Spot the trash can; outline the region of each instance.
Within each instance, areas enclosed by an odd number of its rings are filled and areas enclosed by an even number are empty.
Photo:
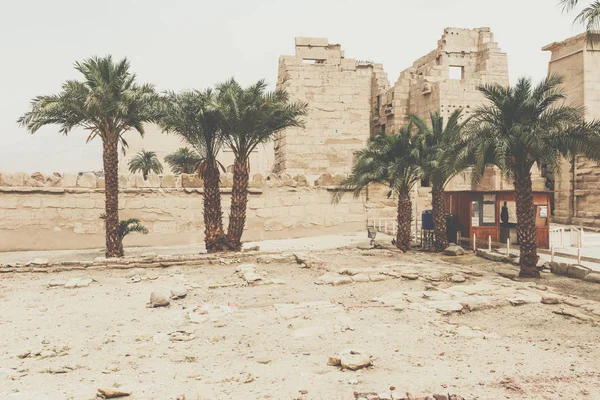
[[[424,230],[434,230],[434,226],[432,210],[424,210],[422,213],[422,222],[421,229]]]

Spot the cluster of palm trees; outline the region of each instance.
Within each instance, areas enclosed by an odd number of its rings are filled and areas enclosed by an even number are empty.
[[[478,88],[488,101],[475,110],[471,116],[462,122],[460,110],[453,113],[445,124],[444,117],[432,112],[429,125],[417,116],[411,114],[408,124],[390,136],[383,133],[371,138],[364,149],[357,153],[350,176],[343,182],[342,189],[334,194],[334,201],[339,200],[344,190],[352,189],[356,197],[371,183],[386,184],[398,198],[398,226],[396,246],[405,252],[410,248],[412,207],[410,197],[411,188],[422,178],[428,178],[431,184],[435,232],[435,248],[441,251],[448,245],[446,230],[446,213],[444,207],[444,188],[451,178],[469,167],[474,184],[482,178],[486,167],[495,166],[514,184],[517,213],[517,224],[521,247],[520,264],[522,277],[538,277],[536,239],[536,217],[533,199],[531,170],[534,165],[545,166],[554,173],[559,173],[561,157],[572,158],[579,154],[600,161],[600,121],[586,122],[583,117],[584,109],[564,102],[565,98],[561,91],[562,77],[551,76],[534,87],[529,79],[520,79],[515,86],[485,85]]]
[[[166,161],[171,165],[179,164],[180,158],[187,158],[187,162],[180,172],[197,172],[204,180],[204,204],[205,244],[208,252],[240,250],[245,222],[249,175],[249,155],[258,145],[271,139],[275,133],[288,127],[301,126],[307,107],[305,103],[291,101],[285,91],[267,91],[266,83],[262,80],[248,87],[242,87],[233,79],[218,85],[213,89],[160,93],[150,84],[138,84],[127,59],[115,62],[110,56],[94,57],[74,64],[84,79],[64,82],[61,93],[36,97],[32,101],[30,109],[17,121],[33,133],[45,125],[58,124],[62,134],[67,134],[74,128],[82,128],[89,132],[88,141],[100,136],[103,144],[103,162],[105,178],[105,197],[106,257],[122,257],[123,251],[118,210],[118,148],[127,149],[125,133],[133,130],[144,136],[144,123],[156,123],[166,132],[180,136],[192,150],[180,150]],[[223,229],[220,184],[220,169],[224,169],[217,160],[217,154],[225,144],[232,149],[235,157],[231,209],[227,234]],[[151,152],[142,152],[132,159],[129,168],[142,171],[145,179],[150,171],[159,167],[154,164],[157,156]]]

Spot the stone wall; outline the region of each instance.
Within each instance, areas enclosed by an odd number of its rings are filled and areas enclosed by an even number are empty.
[[[104,211],[104,191],[101,180],[93,174],[53,176],[0,173],[0,251],[102,248],[104,244],[104,226],[100,216]],[[311,236],[365,230],[367,208],[364,196],[356,200],[348,193],[337,206],[331,204],[332,190],[345,176],[324,174],[314,181],[307,180],[303,175],[293,177],[287,174],[264,176],[256,174],[251,183],[244,241]],[[145,182],[140,175],[120,175],[120,219],[139,218],[150,231],[148,235],[133,234],[125,239],[125,246],[164,246],[202,243],[204,236],[202,209],[202,181],[194,176],[152,176]],[[231,173],[222,178],[222,197],[224,216],[227,221],[230,202]],[[378,210],[385,209],[386,205],[377,205]]]
[[[279,69],[277,87],[288,91],[292,99],[307,102],[309,106],[305,127],[288,129],[279,133],[276,137],[275,152],[275,170],[291,173],[316,174],[327,172],[347,173],[351,169],[354,152],[362,148],[370,136],[371,88],[374,70],[383,71],[381,66],[361,62],[345,57],[340,45],[329,44],[328,39],[308,38],[296,38],[296,54],[292,56],[282,56],[279,61]]]
[[[563,89],[568,101],[585,107],[587,119],[600,119],[600,49],[589,44],[584,33],[558,43],[552,43],[542,49],[551,52],[551,58],[549,66],[549,75],[556,74],[563,76],[564,80]],[[559,223],[589,225],[600,226],[600,167],[584,157],[577,157],[574,164],[564,159],[561,164],[561,173],[555,176],[554,221]]]

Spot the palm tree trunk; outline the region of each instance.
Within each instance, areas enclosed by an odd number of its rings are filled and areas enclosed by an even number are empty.
[[[220,173],[217,165],[209,162],[207,165],[204,177],[204,196],[203,213],[205,228],[205,245],[208,253],[212,253],[226,250],[225,237],[223,229],[221,199],[219,187],[220,179]]]
[[[436,251],[444,251],[448,246],[448,241],[446,225],[445,198],[444,200],[444,188],[437,185],[432,185],[432,205],[434,228],[434,244]]]
[[[106,234],[106,251],[105,256],[108,258],[119,257],[123,257],[123,251],[120,245],[119,234],[118,195],[118,150],[116,142],[112,143],[105,141],[103,144],[103,162],[105,178],[105,212],[106,218],[105,222]]]
[[[412,202],[408,193],[399,193],[398,201],[397,218],[398,227],[396,241],[397,248],[404,252],[410,251],[411,245],[411,233],[412,211]]]
[[[531,173],[525,173],[523,174],[516,174],[514,183],[515,189],[518,234],[520,238],[520,277],[540,277],[540,273],[537,269],[537,263],[539,258],[537,254],[537,244],[536,239],[537,233],[535,208],[533,200]]]
[[[236,160],[234,163],[234,171],[232,191],[231,205],[228,230],[227,235],[227,241],[231,250],[240,251],[242,246],[241,239],[245,224],[248,195],[249,173],[249,166],[247,161],[240,161]]]

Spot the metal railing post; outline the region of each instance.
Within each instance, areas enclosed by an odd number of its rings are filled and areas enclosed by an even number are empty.
[[[488,249],[490,253],[492,250],[492,242],[491,235],[488,235]]]
[[[510,238],[507,238],[507,243],[506,256],[509,257],[510,255]]]
[[[473,237],[473,249],[475,253],[477,250],[476,238],[476,234],[474,232]]]

